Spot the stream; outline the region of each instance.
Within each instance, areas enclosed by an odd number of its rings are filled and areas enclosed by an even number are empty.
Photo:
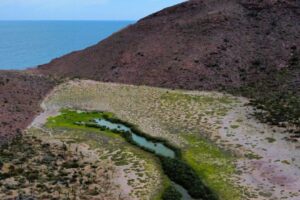
[[[100,126],[108,129],[112,131],[120,131],[129,132],[134,142],[136,142],[138,146],[143,147],[152,151],[159,155],[171,158],[175,158],[176,157],[176,153],[170,148],[165,145],[161,142],[155,142],[142,136],[138,135],[131,130],[132,129],[123,124],[111,122],[105,119],[95,119],[95,122]],[[177,191],[181,193],[182,197],[183,200],[195,200],[188,194],[187,190],[180,185],[176,184],[177,183],[172,182],[173,186],[177,189]]]

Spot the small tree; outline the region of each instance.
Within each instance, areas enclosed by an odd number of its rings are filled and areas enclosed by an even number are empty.
[[[182,198],[182,197],[181,193],[176,190],[177,189],[172,186],[168,187],[164,192],[162,198],[164,200],[181,200]]]
[[[2,170],[3,164],[2,160],[0,158],[0,170]]]

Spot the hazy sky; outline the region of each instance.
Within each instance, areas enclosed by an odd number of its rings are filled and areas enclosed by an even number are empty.
[[[54,20],[127,20],[136,20],[161,9],[185,1],[183,0],[0,0],[0,20],[43,20],[47,19]]]

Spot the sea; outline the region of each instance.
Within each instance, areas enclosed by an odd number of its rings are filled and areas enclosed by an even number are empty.
[[[74,51],[80,50],[95,44],[106,38],[112,34],[134,23],[134,21],[0,21],[0,69],[11,70],[20,70],[33,67],[47,63],[53,59],[64,55]]]

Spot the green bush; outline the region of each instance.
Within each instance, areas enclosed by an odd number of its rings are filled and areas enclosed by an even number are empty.
[[[36,170],[32,171],[31,171],[24,174],[29,182],[33,182],[39,178],[39,172]]]
[[[0,170],[2,170],[3,164],[2,160],[0,158]]]
[[[196,173],[191,167],[181,160],[177,159],[173,159],[165,157],[160,157],[163,169],[166,175],[173,181],[183,186],[193,198],[200,198],[204,200],[214,200],[218,199],[214,193],[202,182]]]
[[[62,167],[65,168],[69,169],[72,168],[79,168],[80,166],[78,162],[79,161],[74,160],[72,161],[68,161],[64,163],[63,163]]]
[[[181,193],[176,190],[177,189],[172,186],[169,186],[164,192],[162,198],[162,200],[181,200],[182,198],[182,197]]]
[[[263,110],[261,111],[256,111],[256,116],[262,120],[277,125],[281,123],[282,122],[287,122],[291,124],[295,124],[296,126],[300,127],[300,97],[294,94],[291,94],[278,92],[267,98],[256,98],[258,99],[252,101],[252,104],[256,106],[258,108]]]
[[[0,180],[4,180],[13,176],[12,174],[8,173],[1,173],[0,171]]]

